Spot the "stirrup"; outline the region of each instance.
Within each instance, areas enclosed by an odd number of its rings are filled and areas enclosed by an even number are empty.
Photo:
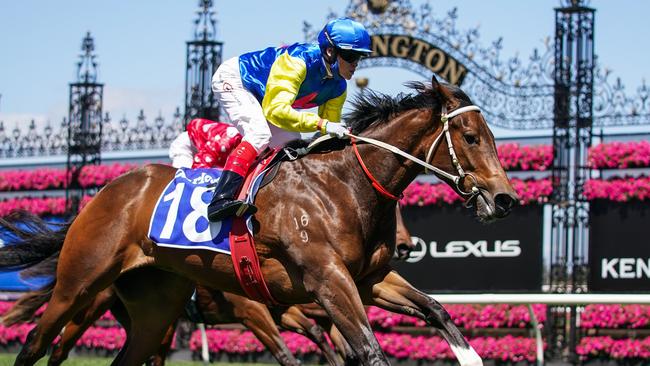
[[[235,216],[240,217],[244,216],[245,215],[250,215],[254,214],[258,211],[257,210],[256,206],[247,203],[243,203],[239,208],[235,214]]]
[[[208,207],[208,220],[212,222],[216,222],[221,221],[229,217],[234,216],[241,216],[249,214],[253,214],[258,210],[254,205],[245,203],[244,201],[236,200],[228,200],[228,202],[224,202],[219,208],[214,210],[215,211],[210,211],[210,207]]]

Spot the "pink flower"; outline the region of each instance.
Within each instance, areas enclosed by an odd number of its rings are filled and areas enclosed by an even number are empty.
[[[414,182],[408,186],[404,192],[404,198],[400,201],[402,205],[421,206],[425,206],[439,204],[450,204],[462,201],[461,197],[450,187],[446,184],[442,183],[433,184],[429,183]],[[552,192],[552,184],[550,179],[531,180],[511,179],[511,183],[517,194],[519,195],[521,204],[540,203],[547,202]]]
[[[588,154],[588,165],[593,168],[600,169],[621,169],[637,167],[646,167],[650,166],[650,141],[642,141],[620,142],[603,143],[590,148]]]
[[[551,145],[521,146],[517,143],[508,143],[497,146],[497,152],[500,161],[504,169],[513,171],[517,170],[524,171],[530,170],[541,171],[545,171],[552,165],[553,159],[553,148]]]

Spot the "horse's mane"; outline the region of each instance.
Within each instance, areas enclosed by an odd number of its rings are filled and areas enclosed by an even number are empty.
[[[396,115],[409,110],[426,108],[440,109],[440,102],[438,93],[432,89],[432,84],[415,81],[404,83],[408,88],[412,89],[417,93],[400,93],[394,97],[370,89],[356,95],[351,101],[352,109],[344,115],[344,121],[351,129],[353,134],[358,134],[373,124],[386,122]],[[461,105],[468,105],[472,103],[468,96],[458,87],[450,84],[442,84],[456,99],[461,100]],[[346,140],[333,139],[322,144],[315,148],[314,151],[325,151],[342,148],[348,144]],[[321,135],[317,135],[309,140],[296,139],[287,143],[286,147],[297,149],[304,148],[312,141]]]
[[[379,92],[368,90],[356,95],[351,102],[352,106],[352,110],[345,114],[344,119],[347,126],[351,128],[353,134],[357,134],[363,131],[371,125],[375,123],[380,123],[388,121],[393,116],[412,109],[433,108],[440,109],[440,103],[438,93],[433,90],[431,84],[415,81],[411,81],[404,85],[416,91],[416,93],[401,93],[394,97]],[[456,98],[469,104],[472,104],[469,98],[460,88],[445,83],[444,86]]]

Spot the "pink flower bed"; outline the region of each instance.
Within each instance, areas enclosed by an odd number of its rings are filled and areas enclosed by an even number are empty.
[[[65,197],[44,197],[40,198],[34,197],[22,197],[20,198],[14,198],[2,201],[0,201],[0,217],[7,215],[13,211],[18,210],[26,210],[37,215],[64,215],[66,212],[66,206]],[[92,196],[85,196],[81,199],[80,208],[83,208],[92,198]]]
[[[64,185],[66,173],[65,169],[43,168],[44,169],[26,170],[6,171],[0,172],[0,191],[40,190],[51,188],[64,188]]]
[[[650,198],[650,177],[641,176],[639,177],[617,178],[609,180],[593,179],[589,180],[585,183],[584,190],[585,197],[590,200],[599,199],[604,199],[619,202],[626,202],[632,200],[645,200]]]
[[[580,316],[581,321],[580,326],[584,328],[647,328],[650,323],[650,306],[646,305],[623,305],[617,304],[613,305],[597,304],[593,304],[585,307],[584,311]]]
[[[66,212],[65,201],[65,197],[51,197],[35,198],[25,197],[23,198],[13,198],[6,200],[0,201],[0,216],[5,216],[15,210],[26,210],[37,215],[62,215]]]
[[[0,171],[0,191],[42,190],[47,189],[62,189],[66,187],[66,169],[42,168],[41,169],[27,170]],[[115,163],[108,165],[93,165],[85,166],[80,173],[79,180],[82,187],[95,187],[104,185],[114,179],[128,171],[138,167],[136,164],[123,164]]]
[[[456,325],[467,329],[486,328],[524,328],[530,326],[530,317],[527,306],[520,305],[520,306],[501,304],[484,306],[463,304],[446,305],[445,307]],[[375,307],[369,307],[367,310],[368,317],[372,325],[386,329],[397,326],[412,326],[421,327],[426,326],[425,322],[417,318],[405,315],[397,314]],[[543,323],[546,318],[546,306],[543,304],[537,304],[532,306],[539,323]]]
[[[124,329],[120,327],[110,327],[106,328],[100,327],[89,327],[79,340],[75,343],[77,347],[84,347],[90,349],[119,350],[123,345],[126,339],[126,333]]]
[[[505,170],[512,170],[529,171],[527,170],[543,171],[548,170],[551,166],[553,162],[553,145],[520,146],[518,143],[508,143],[497,146],[497,154],[502,165]]]
[[[409,205],[424,206],[438,204],[448,204],[457,203],[462,201],[461,197],[451,188],[447,184],[441,183],[432,184],[428,183],[414,182],[408,186],[404,193],[404,197],[401,201],[401,205]],[[552,192],[552,184],[550,179],[532,180],[510,179],[513,187],[519,196],[521,204],[540,203],[547,202]]]
[[[9,309],[13,306],[14,302],[10,301],[0,301],[0,316],[4,315]]]
[[[592,168],[601,169],[620,169],[638,167],[646,167],[650,166],[650,141],[634,141],[632,142],[613,142],[596,145],[590,148],[588,154],[588,163]]]
[[[587,360],[593,358],[633,359],[645,359],[650,358],[650,336],[643,339],[613,339],[607,336],[602,336],[598,337],[584,337],[576,347],[576,352],[582,360]]]
[[[209,351],[215,353],[244,354],[254,352],[262,352],[266,349],[251,331],[210,329],[206,331],[207,335]],[[295,354],[321,353],[316,345],[305,337],[292,332],[282,332],[281,335],[291,352]],[[195,331],[192,335],[189,344],[191,351],[200,351],[201,347],[201,337],[199,331]]]
[[[19,343],[24,344],[27,336],[30,331],[35,327],[35,324],[29,323],[19,324],[8,327],[0,324],[0,344],[5,345],[18,342]]]

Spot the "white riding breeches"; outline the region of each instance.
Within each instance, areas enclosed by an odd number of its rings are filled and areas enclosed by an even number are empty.
[[[292,140],[301,138],[300,133],[287,131],[269,123],[265,118],[260,104],[253,94],[242,85],[238,56],[224,62],[219,66],[212,79],[212,89],[219,100],[221,106],[243,137],[243,141],[250,143],[259,153],[267,147],[273,148],[282,146]]]
[[[193,164],[193,157],[197,151],[191,141],[187,131],[184,131],[171,142],[169,150],[169,156],[172,161],[172,166],[175,168],[180,168],[182,167],[191,168]]]

